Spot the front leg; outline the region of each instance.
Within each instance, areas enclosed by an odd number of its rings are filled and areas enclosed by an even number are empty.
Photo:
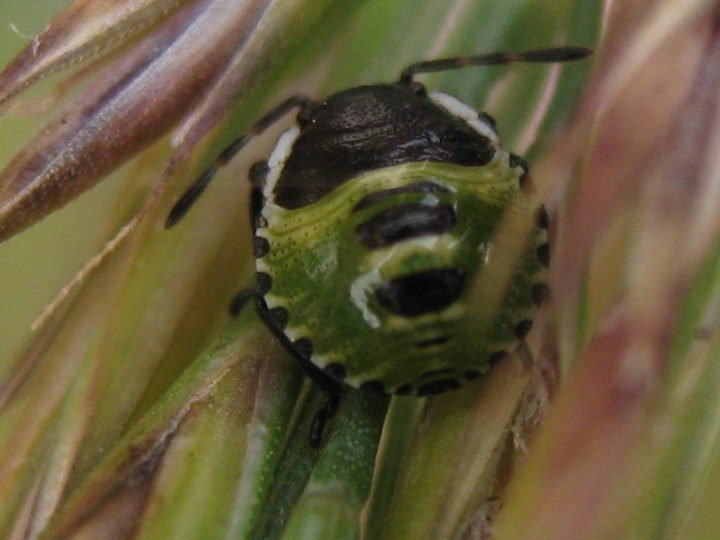
[[[310,446],[315,449],[319,448],[321,444],[324,430],[327,423],[337,411],[342,392],[342,384],[323,371],[311,360],[312,346],[309,340],[302,339],[295,342],[291,341],[281,328],[278,314],[274,314],[267,306],[259,290],[255,288],[247,288],[236,294],[230,304],[230,313],[236,317],[250,299],[254,300],[257,311],[261,319],[266,326],[278,340],[298,362],[303,370],[310,378],[326,395],[326,402],[316,413],[311,425],[309,440]]]

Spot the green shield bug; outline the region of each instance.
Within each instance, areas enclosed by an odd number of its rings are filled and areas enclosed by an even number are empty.
[[[579,47],[563,47],[516,53],[499,53],[419,62],[404,69],[397,83],[360,86],[338,92],[319,102],[295,94],[271,110],[219,155],[215,163],[187,190],[168,215],[168,228],[183,216],[206,187],[213,175],[251,139],[294,109],[299,109],[296,125],[282,133],[267,160],[255,164],[249,173],[252,184],[251,207],[256,285],[239,293],[230,305],[234,314],[250,299],[262,320],[327,396],[326,404],[317,412],[310,436],[311,446],[319,446],[324,425],[337,408],[343,384],[387,394],[426,396],[448,391],[481,376],[520,344],[532,326],[534,314],[546,291],[546,270],[549,263],[547,215],[541,205],[536,209],[536,223],[514,268],[492,321],[485,321],[480,332],[468,322],[474,308],[467,294],[492,255],[495,231],[507,207],[529,183],[527,166],[521,158],[501,149],[494,120],[445,93],[429,92],[413,78],[418,74],[474,66],[529,62],[561,62],[583,59],[591,50]]]

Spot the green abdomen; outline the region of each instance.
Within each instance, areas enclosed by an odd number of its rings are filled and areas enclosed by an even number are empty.
[[[507,153],[499,152],[487,166],[469,167],[439,163],[412,163],[371,171],[341,185],[331,195],[293,211],[268,202],[262,212],[269,224],[255,233],[269,241],[269,253],[256,260],[257,270],[271,276],[272,286],[265,299],[270,308],[283,307],[290,317],[285,332],[292,340],[307,338],[312,342],[312,361],[353,386],[366,385],[389,392],[424,395],[450,389],[485,372],[520,340],[529,329],[540,289],[545,284],[545,267],[537,249],[546,244],[545,230],[537,226],[521,238],[512,224],[522,168],[510,166]]]

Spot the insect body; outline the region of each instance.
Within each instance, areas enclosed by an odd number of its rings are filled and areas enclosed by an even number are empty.
[[[535,311],[544,296],[548,260],[547,217],[540,205],[536,210],[536,226],[525,240],[492,316],[477,328],[472,293],[496,251],[498,226],[511,203],[530,184],[524,160],[501,149],[493,120],[444,93],[429,93],[412,78],[416,73],[515,61],[561,61],[579,59],[590,53],[587,49],[566,47],[513,55],[499,54],[417,63],[404,70],[399,83],[356,87],[337,93],[318,103],[303,96],[292,96],[261,119],[248,134],[236,140],[173,208],[168,223],[174,223],[200,194],[216,169],[229,159],[250,139],[293,108],[299,107],[297,125],[282,134],[267,161],[256,164],[251,171],[253,186],[251,209],[257,286],[239,294],[232,304],[234,312],[251,297],[266,324],[328,395],[328,401],[316,418],[310,443],[317,447],[326,419],[334,413],[343,383],[380,392],[423,396],[448,391],[482,375],[517,346],[530,329]]]

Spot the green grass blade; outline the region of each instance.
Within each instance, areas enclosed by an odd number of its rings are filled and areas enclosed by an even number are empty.
[[[386,413],[388,400],[372,394],[358,391],[348,391],[342,403],[338,420],[331,437],[316,463],[311,477],[302,495],[296,503],[282,536],[283,540],[305,540],[331,538],[342,538],[353,539],[358,537],[361,523],[360,515],[370,490],[377,447]]]

